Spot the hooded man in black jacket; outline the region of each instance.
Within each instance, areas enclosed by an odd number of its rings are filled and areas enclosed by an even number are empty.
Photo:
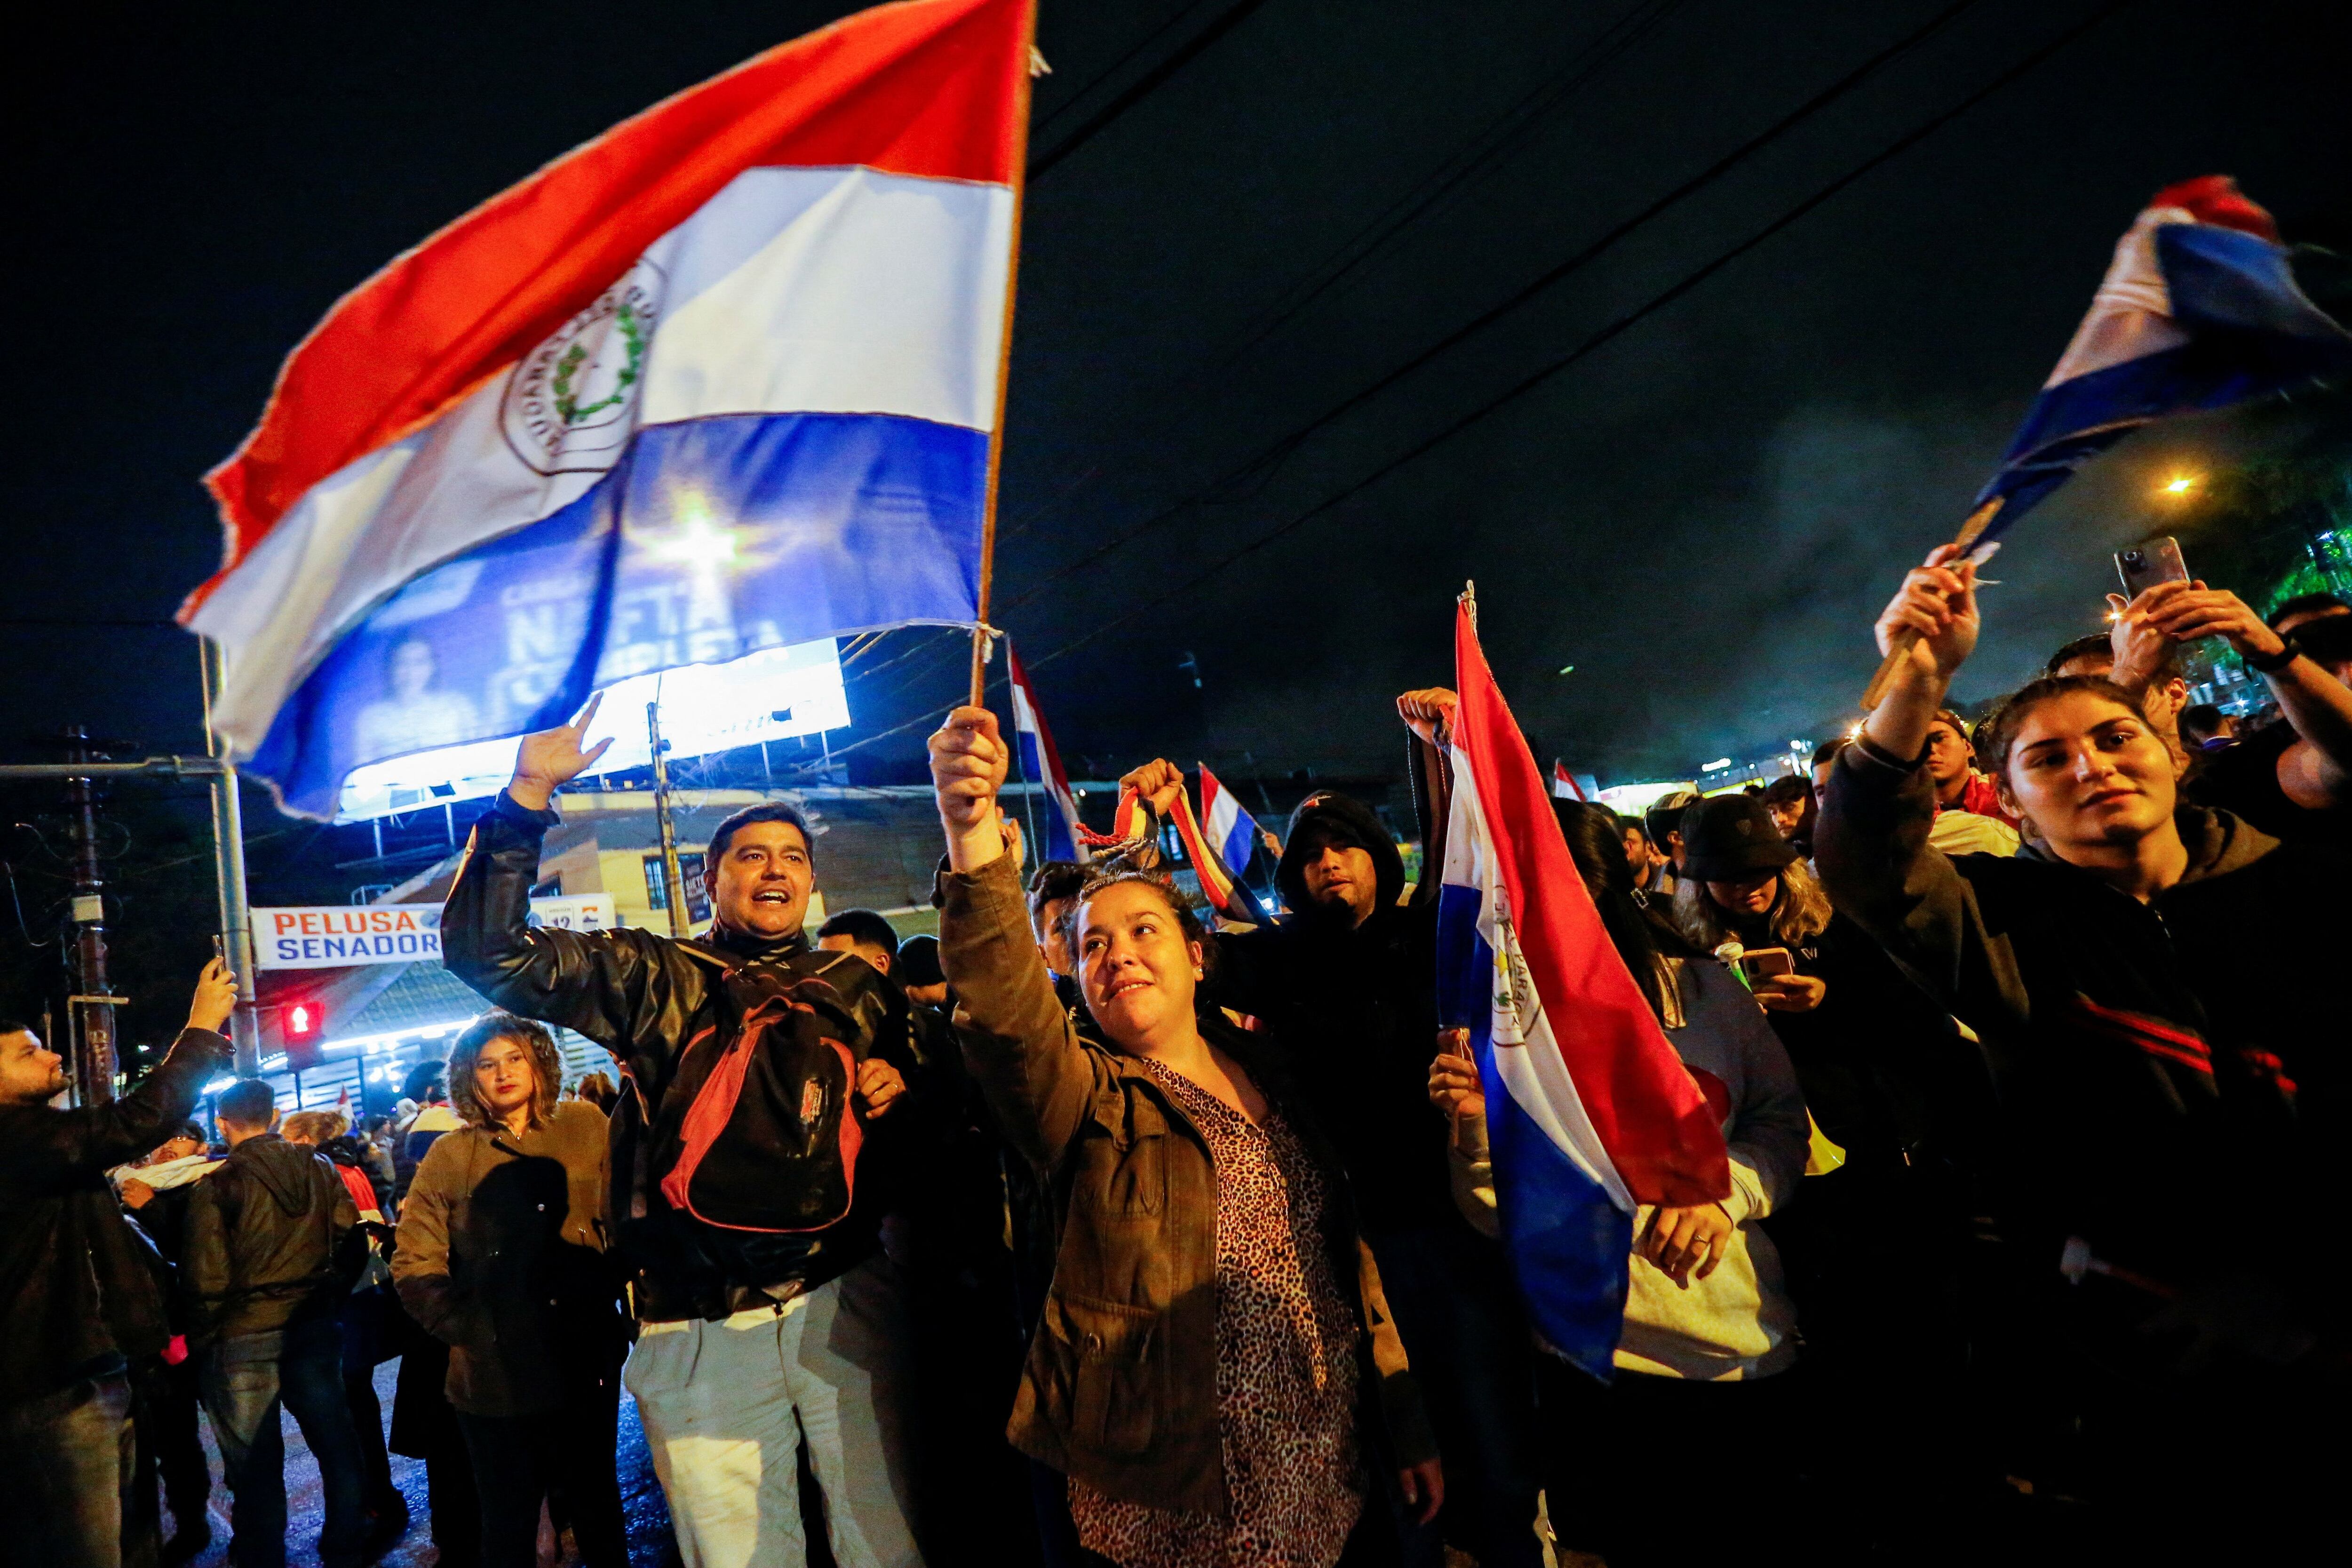
[[[232,1497],[235,1568],[284,1568],[287,1524],[280,1405],[293,1415],[320,1468],[325,1506],[319,1559],[330,1568],[359,1563],[364,1528],[363,1461],[341,1385],[340,1310],[365,1260],[356,1207],[342,1180],[322,1156],[278,1136],[274,1093],[265,1080],[248,1078],[222,1091],[215,1112],[231,1153],[190,1196],[181,1264],[191,1347],[200,1355],[200,1385]]]
[[[919,1074],[901,1005],[893,1023],[889,982],[856,955],[814,949],[803,928],[814,880],[811,837],[797,809],[780,801],[747,808],[720,824],[707,856],[714,920],[708,938],[688,942],[630,928],[584,932],[530,927],[527,913],[555,788],[585,772],[612,742],[581,746],[598,703],[593,699],[572,723],[524,738],[509,785],[477,825],[446,905],[441,930],[446,966],[500,1008],[575,1030],[611,1050],[626,1076],[612,1121],[612,1222],[621,1258],[631,1270],[641,1331],[623,1375],[637,1404],[688,1560],[758,1561],[800,1535],[795,1450],[805,1436],[836,1559],[898,1564],[920,1563],[908,1519],[904,1307],[877,1237],[902,1157],[877,1122]],[[854,1123],[862,1142],[834,1166],[752,1153],[782,1144],[733,1137],[735,1109],[719,1110],[726,1133],[687,1125],[689,1109],[711,1106],[744,1016],[740,997],[755,983],[821,1006],[854,1067],[841,1105],[818,1078],[790,1087],[782,1113],[806,1126]],[[837,1217],[798,1229],[753,1228],[698,1218],[690,1196],[705,1180],[761,1193],[779,1208],[848,1191]],[[712,1437],[757,1446],[744,1463],[709,1461]],[[726,1105],[761,1110],[751,1087]]]
[[[1498,1247],[1465,1225],[1451,1197],[1446,1121],[1430,1106],[1427,1074],[1437,1052],[1435,876],[1428,875],[1407,903],[1402,858],[1388,828],[1364,803],[1328,791],[1312,793],[1291,815],[1276,879],[1290,915],[1277,923],[1220,935],[1209,990],[1216,1004],[1261,1019],[1287,1056],[1300,1092],[1336,1146],[1448,1469],[1447,1497],[1440,1519],[1427,1529],[1400,1521],[1407,1563],[1437,1563],[1449,1539],[1493,1568],[1539,1563],[1532,1447],[1532,1378],[1526,1328]],[[1159,760],[1125,776],[1164,816],[1182,779],[1171,763]]]
[[[204,972],[185,1030],[161,1066],[122,1100],[66,1110],[49,1103],[68,1088],[59,1058],[22,1025],[0,1025],[0,1491],[12,1503],[0,1531],[0,1562],[55,1565],[114,1564],[120,1562],[125,1489],[133,1477],[128,1360],[162,1352],[169,1337],[163,1301],[104,1173],[160,1145],[193,1110],[207,1080],[228,1066],[233,1049],[218,1032],[236,1004],[235,982],[217,961]]]

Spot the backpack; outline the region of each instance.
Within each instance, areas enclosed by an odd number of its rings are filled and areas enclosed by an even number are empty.
[[[839,1222],[850,1213],[864,1133],[849,1100],[856,1087],[857,1061],[849,1044],[860,1034],[848,1003],[822,974],[802,974],[788,962],[757,962],[729,967],[721,974],[709,1023],[689,1038],[667,1092],[648,1153],[649,1171],[670,1208],[720,1229],[786,1235],[821,1231]]]

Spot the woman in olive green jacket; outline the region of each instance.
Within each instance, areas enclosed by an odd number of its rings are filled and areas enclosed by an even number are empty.
[[[1385,1499],[1370,1497],[1370,1477],[1391,1476],[1424,1521],[1442,1498],[1442,1475],[1370,1255],[1358,1237],[1341,1165],[1293,1100],[1272,1052],[1194,1004],[1205,934],[1166,883],[1138,871],[1097,876],[1071,914],[1071,945],[1087,1006],[1110,1048],[1082,1039],[1059,1003],[1027,921],[1024,893],[995,804],[1007,756],[992,714],[960,708],[930,744],[950,867],[942,879],[942,962],[958,997],[962,1049],[1006,1136],[1050,1181],[1062,1225],[1056,1268],[1011,1419],[1015,1447],[1068,1475],[1080,1542],[1128,1568],[1225,1563],[1329,1568],[1367,1511],[1366,1531],[1389,1529]]]
[[[560,1489],[588,1568],[628,1568],[615,1469],[620,1363],[626,1344],[615,1274],[606,1263],[606,1118],[584,1100],[559,1100],[562,1058],[543,1025],[491,1012],[459,1035],[448,1061],[451,1101],[467,1125],[439,1136],[424,1158],[402,1207],[392,1272],[403,1304],[421,1327],[451,1347],[446,1389],[463,1431],[479,1496],[482,1568],[534,1568],[541,1498]]]

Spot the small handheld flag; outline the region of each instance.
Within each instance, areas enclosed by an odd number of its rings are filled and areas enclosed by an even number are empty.
[[[1245,873],[1260,840],[1257,822],[1240,805],[1234,794],[1224,786],[1203,763],[1198,769],[1201,780],[1202,816],[1207,840],[1216,850],[1224,866],[1237,877]]]
[[[1990,542],[2068,479],[2076,468],[2138,427],[2167,416],[2219,408],[2286,390],[2318,376],[2352,373],[2352,335],[2312,303],[2296,285],[2274,221],[2223,175],[2208,175],[2158,192],[2121,240],[2089,311],[2026,416],[1998,471],[1976,498],[1979,514],[1990,508],[1973,543]]]
[[[1171,812],[1186,856],[1194,868],[1202,894],[1221,916],[1235,921],[1253,925],[1267,923],[1267,916],[1248,888],[1231,870],[1194,816],[1190,800],[1180,783]],[[1151,809],[1137,788],[1125,790],[1116,810],[1111,833],[1101,835],[1080,829],[1081,839],[1094,849],[1116,851],[1150,842],[1157,835]]]
[[[1087,858],[1080,840],[1081,816],[1057,750],[1036,701],[1035,694],[1010,639],[1006,639],[1008,671],[1015,730],[1019,741],[1024,769],[1028,781],[1043,785],[1048,803],[1042,856],[1046,860],[1079,861]]]
[[[2352,374],[2352,335],[2301,293],[2272,216],[2244,196],[2227,175],[2208,175],[2160,190],[2119,242],[2092,306],[2028,413],[1998,471],[1980,491],[1953,545],[1981,563],[1997,548],[2006,531],[2090,460],[2135,430],[2168,416],[2216,409],[2286,391],[2326,376]],[[1875,707],[1916,633],[1899,634],[1863,700],[1864,708]]]
[[[1692,1205],[1719,1200],[1731,1191],[1727,1152],[1717,1115],[1675,1051],[1606,931],[1566,845],[1539,771],[1483,658],[1468,593],[1456,612],[1457,707],[1451,748],[1454,778],[1439,903],[1438,983],[1441,1026],[1468,1028],[1485,1089],[1500,1221],[1507,1257],[1534,1325],[1549,1342],[1593,1376],[1608,1379],[1622,1326],[1633,1213],[1637,1204]]]
[[[1554,766],[1552,793],[1555,797],[1584,801],[1586,795],[1575,776],[1569,770],[1564,761],[1556,759]]]

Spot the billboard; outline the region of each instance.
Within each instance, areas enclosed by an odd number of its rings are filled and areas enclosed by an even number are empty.
[[[614,773],[648,767],[651,760],[645,708],[658,700],[663,733],[675,760],[844,727],[851,722],[835,640],[828,638],[761,650],[723,664],[696,665],[609,682],[593,732],[616,738],[599,772]],[[434,736],[462,731],[478,721],[464,686],[499,687],[500,674],[466,666],[469,679],[450,673],[451,661],[424,639],[410,639],[393,647],[387,656],[383,695],[361,710],[357,722],[378,744],[423,743],[429,748],[355,769],[345,780],[336,820],[352,822],[495,795],[510,775],[517,744],[514,737],[431,748]]]
[[[338,968],[367,964],[440,962],[441,906],[436,904],[256,907],[251,912],[257,967],[265,970]],[[606,929],[617,924],[614,898],[604,893],[531,899],[530,923],[580,930]]]

